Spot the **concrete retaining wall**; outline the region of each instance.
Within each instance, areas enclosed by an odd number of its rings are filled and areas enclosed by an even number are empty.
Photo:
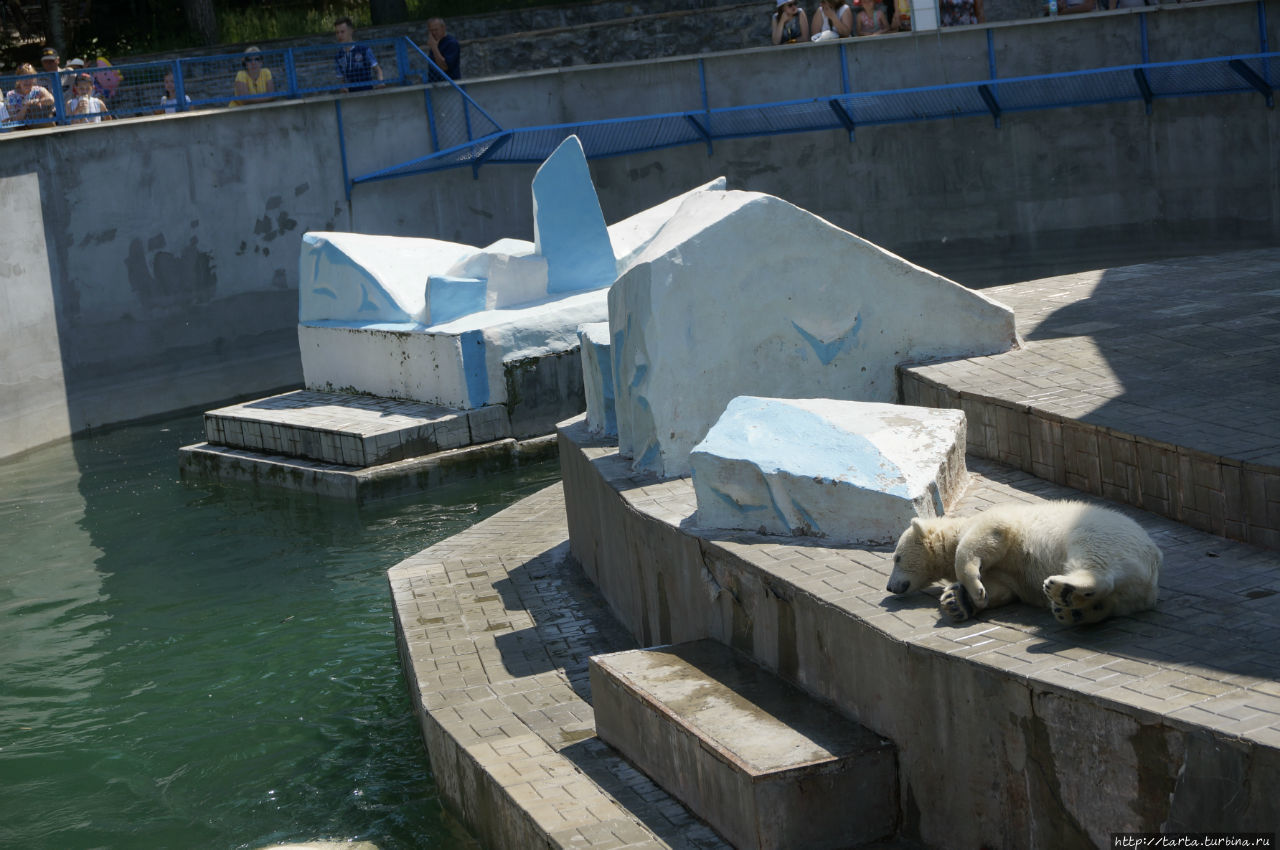
[[[530,167],[506,166],[454,171],[356,186],[348,204],[343,179],[343,150],[352,176],[395,164],[428,151],[425,100],[420,90],[404,89],[342,99],[342,132],[332,98],[0,136],[4,218],[43,225],[0,244],[0,269],[24,269],[6,281],[6,297],[39,307],[0,319],[24,331],[0,335],[0,417],[25,424],[0,435],[0,457],[82,429],[300,384],[295,325],[299,237],[310,229],[429,236],[480,245],[501,237],[531,238]],[[945,274],[952,265],[988,256],[1089,256],[1108,249],[1185,252],[1274,242],[1280,235],[1280,122],[1259,96],[1224,96],[1157,103],[1150,117],[1139,103],[1006,115],[999,129],[981,117],[862,129],[853,138],[836,131],[718,143],[597,161],[591,167],[607,221],[619,220],[723,173],[731,187],[773,193]],[[701,108],[699,62],[705,61],[708,103],[725,106],[840,92],[842,55],[854,90],[978,79],[987,76],[986,27],[945,32],[900,35],[836,45],[802,45],[612,66],[563,69],[469,82],[468,91],[504,126],[514,127]],[[991,25],[1000,76],[1135,62],[1140,58],[1137,14],[1120,13]],[[1257,51],[1257,5],[1208,1],[1150,13],[1151,59]],[[1270,43],[1280,43],[1280,0],[1267,3]]]
[[[1082,638],[1041,630],[1026,634],[985,619],[974,628],[1031,649],[1025,664],[962,642],[966,639],[938,627],[932,599],[918,618],[882,603],[890,551],[812,547],[789,538],[767,538],[690,527],[689,483],[634,474],[613,447],[590,438],[581,419],[560,428],[560,457],[572,552],[620,621],[644,647],[709,637],[734,647],[898,745],[902,836],[938,848],[1088,848],[1106,846],[1109,832],[1269,830],[1278,815],[1273,786],[1280,774],[1278,751],[1247,735],[1227,735],[1159,713],[1175,704],[1127,699],[1091,681],[1072,687],[1061,669],[1071,659],[1107,660],[1099,651],[1074,646],[1068,658],[1045,657]]]

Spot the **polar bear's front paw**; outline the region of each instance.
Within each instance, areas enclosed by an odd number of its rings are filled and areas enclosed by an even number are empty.
[[[955,622],[960,622],[972,618],[975,612],[975,607],[967,590],[962,583],[953,583],[946,588],[940,597],[940,605],[943,611]]]

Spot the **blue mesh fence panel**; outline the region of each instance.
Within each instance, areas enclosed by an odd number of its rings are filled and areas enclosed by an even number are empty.
[[[1146,67],[1145,71],[1155,97],[1251,91],[1251,87],[1240,75],[1231,69],[1230,62],[1233,57],[1207,62],[1181,63],[1165,63]],[[1246,65],[1250,64],[1247,57],[1239,57]],[[1259,71],[1261,64],[1251,66]]]
[[[16,130],[29,127],[50,126],[56,122],[60,109],[64,110],[67,97],[58,74],[41,72],[36,74],[0,76],[0,84],[3,88],[5,108],[2,124],[4,130]]]
[[[358,42],[350,47],[333,42],[313,46],[84,69],[101,106],[75,101],[73,71],[0,77],[9,114],[0,125],[4,131],[164,112],[251,104],[282,98],[430,82],[422,91],[428,120],[420,157],[354,178],[356,182],[468,165],[541,162],[570,133],[579,135],[588,157],[597,158],[731,138],[855,128],[861,126],[1168,97],[1251,92],[1266,94],[1268,104],[1279,77],[1277,53],[1250,54],[865,93],[826,95],[809,99],[539,127],[504,130],[463,89],[443,75],[422,49],[406,38]],[[259,93],[236,94],[237,77],[243,73],[263,84],[261,73],[270,73],[270,85]],[[361,75],[352,55],[375,57],[383,79]]]
[[[293,58],[299,94],[340,92],[344,89],[351,92],[368,90],[379,85],[391,85],[418,81],[407,78],[401,65],[401,52],[397,48],[397,40],[359,41],[353,45],[343,45],[333,42],[320,46],[293,49]],[[381,83],[366,72],[367,59],[362,59],[370,53],[382,74]]]
[[[289,50],[268,50],[253,54],[232,54],[179,60],[177,64],[180,68],[183,93],[190,101],[190,107],[195,109],[267,102],[288,96],[289,85],[288,74]],[[242,97],[236,94],[237,79],[242,79],[246,92]]]

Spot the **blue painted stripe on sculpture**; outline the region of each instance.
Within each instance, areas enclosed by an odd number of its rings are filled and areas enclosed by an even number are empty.
[[[715,496],[720,500],[728,507],[734,511],[744,513],[766,511],[771,509],[771,505],[757,504],[746,504],[742,503],[726,492],[718,488],[712,487],[708,487],[709,492]],[[694,477],[696,481],[697,476],[695,471]]]
[[[658,443],[654,442],[649,444],[637,462],[636,466],[640,469],[648,469],[652,467],[658,457],[659,449]]]
[[[778,523],[778,529],[785,533],[790,531],[790,522],[778,503],[765,475],[757,466],[757,472],[761,477],[760,485],[768,495],[770,500],[770,505]]]
[[[846,331],[832,340],[826,341],[820,340],[792,320],[792,325],[801,336],[811,347],[823,365],[829,365],[838,355],[856,342],[862,323],[862,318],[859,313],[855,318],[853,325]]]
[[[356,312],[371,312],[376,314],[382,312],[379,306],[372,301],[368,295],[368,286],[365,282],[361,282],[360,286],[361,290],[361,302]]]
[[[798,502],[793,497],[791,500],[792,508],[799,516],[803,522],[807,533],[817,536],[825,536],[825,532],[808,511]]]
[[[482,330],[474,330],[461,333],[459,340],[462,358],[463,371],[470,403],[474,408],[489,403],[489,387],[486,363],[486,348]]]

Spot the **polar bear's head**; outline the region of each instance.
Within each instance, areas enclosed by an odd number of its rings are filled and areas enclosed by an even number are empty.
[[[893,569],[888,581],[886,589],[894,595],[903,595],[923,588],[946,575],[946,563],[940,563],[940,549],[944,549],[942,537],[944,532],[939,521],[913,518],[910,525],[901,535],[894,552]]]

